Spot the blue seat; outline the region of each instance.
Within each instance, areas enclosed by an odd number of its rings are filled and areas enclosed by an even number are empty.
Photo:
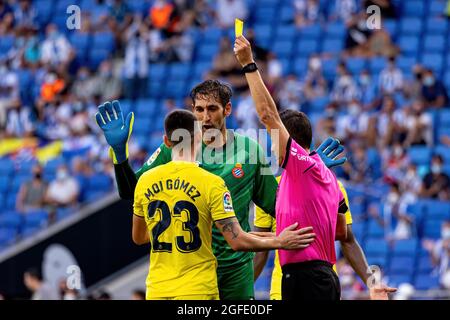
[[[341,52],[343,49],[343,43],[342,39],[335,39],[325,38],[325,39],[322,44],[322,52],[329,53],[333,53],[337,54]]]
[[[182,63],[175,63],[170,65],[169,70],[169,74],[170,80],[184,80],[190,75],[190,71],[191,67],[190,64]]]
[[[365,244],[365,251],[367,255],[374,256],[386,256],[388,252],[388,247],[387,242],[383,239],[368,239]]]
[[[406,209],[406,214],[407,212],[408,216],[412,217],[417,225],[421,225],[422,220],[425,216],[425,205],[422,201],[418,201],[415,203],[409,204]]]
[[[94,33],[93,37],[92,38],[92,44],[93,48],[99,49],[103,49],[109,51],[113,51],[115,47],[115,41],[113,33],[109,32],[101,32],[97,33]]]
[[[434,17],[427,19],[426,23],[426,27],[427,33],[443,35],[447,32],[448,28],[448,22],[446,19],[440,18],[432,18]]]
[[[420,256],[418,262],[418,268],[417,268],[419,273],[431,273],[434,267],[433,268],[431,257],[428,255],[424,255],[426,256]]]
[[[276,7],[264,7],[258,6],[255,13],[255,18],[256,22],[271,22],[274,20],[276,11],[275,8]]]
[[[301,36],[301,38],[312,38],[316,39],[320,38],[323,31],[321,26],[318,24],[311,24],[313,25],[306,26],[301,28],[299,32]]]
[[[199,79],[203,78],[203,75],[210,70],[211,66],[211,62],[197,62],[194,66],[193,75],[194,73],[194,78],[198,78]]]
[[[75,212],[70,208],[59,208],[61,209],[57,209],[56,213],[56,217],[57,221],[60,221],[65,219],[72,215]]]
[[[439,120],[439,125],[445,127],[450,127],[450,110],[445,110],[445,109],[440,111],[438,116]]]
[[[437,0],[431,0],[431,3],[427,4],[429,7],[429,11],[430,15],[435,16],[439,16],[445,13],[446,3],[445,1]]]
[[[427,214],[427,219],[438,220],[450,220],[450,203],[448,202],[441,201],[437,200],[428,200],[425,202],[425,206]]]
[[[439,288],[439,278],[435,276],[432,276],[428,274],[420,274],[416,277],[414,285],[416,290],[424,290],[435,289]]]
[[[218,42],[222,35],[222,31],[220,28],[212,27],[208,27],[210,28],[206,28],[202,33],[204,42]]]
[[[437,154],[441,155],[444,161],[444,163],[449,164],[450,164],[450,147],[448,147],[443,145],[439,145],[435,148],[434,152]],[[442,118],[440,120],[442,123]],[[442,127],[442,124],[441,125]],[[450,128],[450,125],[449,126]]]
[[[294,21],[294,10],[291,5],[286,5],[282,7],[281,8],[278,16],[280,21],[281,21],[284,23],[289,23]]]
[[[431,155],[431,151],[428,147],[422,146],[411,146],[408,150],[408,155],[412,163],[414,163],[417,165],[427,165],[430,163]]]
[[[388,260],[386,255],[384,254],[380,255],[378,254],[372,255],[374,254],[368,254],[366,258],[369,266],[377,266],[382,269],[386,269],[388,264]]]
[[[360,242],[361,242],[364,240],[365,234],[365,227],[364,223],[360,222],[356,222],[354,220],[351,226],[352,230],[352,231],[356,239]],[[352,215],[353,217],[353,213],[352,211]]]
[[[280,41],[276,41],[273,46],[272,49],[277,55],[280,58],[290,58],[293,50],[293,41],[281,40]]]
[[[419,49],[419,38],[418,36],[410,35],[404,35],[399,38],[398,43],[399,46],[403,54],[416,55]]]
[[[308,67],[308,59],[304,57],[298,57],[300,58],[296,58],[293,66],[293,71],[296,75],[301,77],[305,75],[307,71]],[[284,69],[285,72],[289,72],[289,70]],[[290,68],[291,69],[292,71],[292,68]]]
[[[380,225],[379,225],[377,221],[374,220],[370,220],[368,224],[368,236],[371,238],[383,238],[385,234],[384,228]]]
[[[15,170],[14,162],[11,159],[7,158],[0,158],[0,176],[8,175],[13,173]]]
[[[149,78],[151,81],[155,80],[159,80],[164,79],[167,75],[166,66],[168,65],[164,64],[158,64],[154,63],[156,64],[150,64],[149,69]]]
[[[443,67],[444,59],[442,55],[441,54],[433,53],[426,53],[422,55],[421,61],[424,66],[432,69],[436,72],[440,72]]]
[[[165,88],[164,93],[165,97],[174,99],[181,98],[189,95],[186,89],[186,82],[184,81],[173,80],[168,82],[166,87]]]
[[[43,27],[49,21],[54,9],[54,1],[52,0],[39,0],[41,1],[36,1],[33,3],[33,7],[36,11],[37,15],[37,21],[39,25]]]
[[[393,247],[392,250],[392,254],[395,256],[415,256],[417,248],[417,240],[415,239],[409,239],[407,240],[399,240],[395,242]]]
[[[137,13],[147,13],[146,11],[148,10],[149,6],[149,5],[148,1],[143,1],[127,0],[126,2],[131,11]]]
[[[302,39],[297,43],[296,54],[299,56],[309,57],[311,54],[316,53],[318,52],[319,44],[317,40],[315,39]]]
[[[349,70],[352,74],[359,74],[366,66],[366,59],[362,58],[349,58],[347,59],[346,60],[346,64]]]
[[[445,48],[445,46],[446,40],[444,35],[437,35],[431,34],[433,35],[427,35],[424,40],[424,47],[425,51],[432,52],[442,52]]]
[[[92,70],[96,70],[102,61],[106,60],[110,55],[111,51],[103,48],[94,48],[89,51],[88,62],[89,60],[89,66]]]
[[[395,274],[412,275],[414,272],[414,257],[409,256],[397,257],[395,256],[391,258],[389,272],[391,274]]]
[[[198,47],[197,50],[196,55],[197,59],[202,60],[211,60],[211,58],[215,56],[218,50],[218,45],[216,44],[211,44],[207,43]]]
[[[0,214],[0,226],[5,227],[11,228],[15,228],[16,229],[20,227],[22,222],[22,216],[20,213],[13,211],[8,211],[10,212],[5,212],[2,214]]]
[[[345,37],[346,29],[347,29],[344,23],[339,21],[335,22],[332,22],[327,24],[325,31],[326,31],[326,37],[329,38],[341,38]]]
[[[42,229],[40,228],[42,227],[30,226],[24,226],[21,231],[20,233],[22,237],[26,238],[27,237],[33,236],[35,234]]]
[[[146,118],[142,118],[140,115],[139,120],[135,120],[135,122],[133,128],[133,132],[137,135],[145,135],[149,133],[151,128],[150,127],[149,122],[150,118],[144,117]]]
[[[136,113],[140,116],[141,114],[151,116],[151,115],[155,114],[155,110],[157,109],[157,100],[155,99],[140,99],[135,103],[136,109]]]
[[[440,238],[441,234],[441,227],[442,221],[433,219],[433,220],[430,219],[426,219],[424,223],[423,231],[423,235],[425,238],[438,239]]]
[[[411,68],[412,68],[417,61],[417,60],[416,56],[401,56],[397,59],[397,63],[396,63],[399,68],[403,70],[407,70],[407,73],[410,73]]]
[[[365,208],[363,203],[358,201],[354,201],[350,203],[350,209],[353,219],[357,220],[358,219],[362,218],[365,214]]]
[[[424,15],[425,11],[425,9],[424,2],[420,0],[410,0],[403,2],[403,15],[406,16],[420,17]]]
[[[311,111],[316,112],[324,112],[324,111],[326,107],[329,102],[329,98],[325,96],[326,97],[319,97],[312,100],[310,100],[310,104],[309,105],[311,109]]]
[[[295,27],[287,25],[280,25],[276,28],[276,32],[275,32],[277,41],[278,40],[286,40],[293,41],[295,38],[297,34],[297,31]]]
[[[392,36],[390,37],[394,37],[397,35],[398,25],[397,21],[393,20],[385,19],[383,22],[383,28]]]
[[[386,67],[387,62],[385,58],[383,57],[377,57],[375,58],[369,59],[369,64],[370,72],[373,73],[378,73],[383,69]]]
[[[422,20],[419,18],[411,18],[405,17],[407,18],[402,18],[400,21],[400,28],[401,32],[405,35],[406,34],[417,35],[421,33],[422,32],[423,24]]]
[[[0,245],[8,245],[14,242],[16,238],[17,233],[17,229],[13,228],[0,227]]]
[[[438,128],[438,133],[437,138],[438,140],[445,136],[446,136],[450,137],[450,128],[443,127],[439,127],[441,128]]]
[[[255,35],[257,38],[260,37],[271,37],[274,28],[271,24],[263,23],[261,24],[256,24],[253,28]]]
[[[388,285],[392,287],[397,287],[400,285],[404,283],[412,283],[412,277],[409,275],[393,274],[395,275],[389,275],[388,280]]]
[[[8,175],[7,175],[3,176],[0,176],[0,194],[6,192],[8,189],[9,191],[10,179]]]
[[[27,227],[35,228],[39,228],[43,227],[47,225],[48,219],[48,212],[47,212],[43,210],[35,210],[37,211],[29,212],[24,215],[24,220],[26,228]]]
[[[89,189],[92,190],[101,190],[105,192],[112,189],[113,185],[111,178],[107,175],[102,173],[100,173],[93,175],[89,180],[88,185],[89,183]]]

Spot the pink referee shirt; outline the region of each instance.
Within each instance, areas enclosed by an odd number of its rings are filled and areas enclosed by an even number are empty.
[[[282,166],[284,170],[279,184],[276,202],[276,212],[277,236],[283,229],[296,222],[300,223],[298,228],[312,226],[317,239],[306,249],[296,250],[279,250],[279,257],[281,265],[314,260],[320,260],[335,264],[336,260],[335,247],[335,237],[337,218],[339,205],[345,202],[334,173],[326,167],[316,152],[309,154],[290,137]]]

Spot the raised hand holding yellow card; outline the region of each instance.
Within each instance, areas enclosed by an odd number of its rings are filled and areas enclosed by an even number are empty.
[[[236,38],[242,35],[243,33],[243,29],[244,23],[243,21],[239,19],[235,19],[235,36]]]

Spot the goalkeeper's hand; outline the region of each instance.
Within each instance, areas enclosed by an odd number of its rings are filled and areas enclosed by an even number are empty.
[[[326,166],[330,168],[344,164],[347,159],[346,157],[335,159],[344,151],[344,147],[340,143],[338,139],[333,139],[332,137],[328,137],[316,150],[317,154],[319,155]]]
[[[116,100],[112,102],[106,102],[98,107],[98,111],[96,114],[96,122],[102,130],[105,136],[107,142],[110,146],[110,155],[113,160],[114,164],[120,164],[128,159],[128,141],[132,132],[132,129],[134,121],[134,113],[132,112],[128,114],[125,121],[121,110],[119,101]]]

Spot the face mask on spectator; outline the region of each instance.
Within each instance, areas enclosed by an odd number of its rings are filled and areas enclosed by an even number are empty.
[[[320,69],[321,67],[321,60],[318,58],[312,58],[310,61],[310,68],[314,71],[316,71]]]
[[[361,75],[360,79],[360,83],[363,85],[368,85],[370,81],[370,79],[368,75]]]
[[[431,172],[434,174],[440,174],[442,171],[442,166],[438,164],[433,164],[431,167]]]
[[[403,149],[402,148],[397,146],[398,147],[394,147],[393,152],[396,157],[398,157],[402,156],[403,152]]]
[[[435,80],[434,79],[432,76],[428,76],[424,78],[424,82],[423,82],[425,86],[430,86],[434,85]]]
[[[57,180],[61,181],[62,180],[66,179],[68,176],[68,174],[66,170],[58,170],[56,176]]]
[[[352,115],[358,115],[360,111],[360,107],[357,103],[353,103],[349,105],[349,113]]]

